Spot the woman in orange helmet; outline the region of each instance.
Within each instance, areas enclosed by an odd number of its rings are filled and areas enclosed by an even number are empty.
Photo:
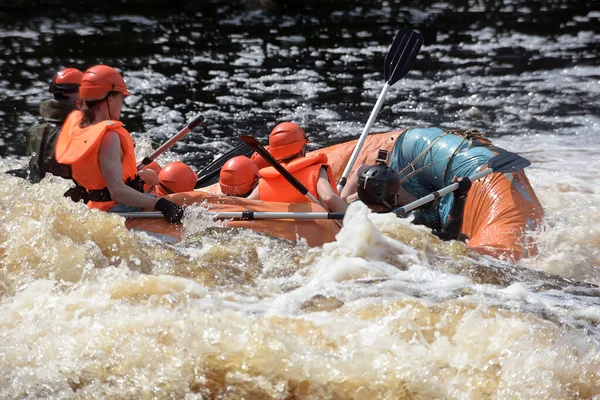
[[[323,152],[306,158],[306,146],[309,142],[303,129],[295,123],[289,122],[283,122],[276,126],[269,135],[269,152],[289,172],[305,186],[313,196],[323,201],[329,210],[336,212],[345,212],[347,205],[338,195],[335,186],[335,180],[327,163],[327,157]],[[294,203],[301,203],[310,201],[298,191],[280,174],[272,166],[260,170],[261,178],[257,187],[248,198],[261,200]]]
[[[198,179],[197,174],[186,164],[179,161],[168,163],[158,174],[159,183],[156,187],[156,192],[158,196],[163,196],[168,194],[193,191]]]
[[[255,163],[249,158],[245,156],[236,156],[226,162],[221,169],[219,182],[222,193],[230,196],[243,197],[248,197],[258,184],[259,178],[259,169]]]
[[[153,208],[161,212],[171,222],[177,222],[184,216],[182,208],[163,198],[158,199],[143,193],[143,183],[158,184],[157,173],[150,169],[138,171],[134,151],[134,145],[132,137],[119,120],[125,96],[130,94],[121,75],[114,68],[104,65],[97,65],[88,69],[83,75],[79,92],[83,105],[81,111],[73,111],[65,121],[55,148],[55,154],[58,161],[72,166],[73,178],[86,188],[90,197],[87,207],[116,212]]]

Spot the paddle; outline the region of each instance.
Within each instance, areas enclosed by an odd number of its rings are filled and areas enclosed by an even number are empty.
[[[219,180],[218,176],[224,164],[230,159],[236,156],[250,156],[255,151],[245,143],[242,143],[231,150],[207,166],[201,171],[198,174],[199,177],[195,186],[196,190],[198,188],[205,187],[218,182]]]
[[[205,212],[202,214],[218,219],[261,220],[270,219],[328,219],[343,220],[345,213],[325,212],[259,212],[245,211],[243,212]],[[127,218],[164,218],[163,213],[150,211],[151,212],[130,212],[112,213]]]
[[[315,203],[321,205],[317,199],[310,193],[308,189],[289,172],[254,138],[246,135],[243,135],[238,137],[246,143],[246,144],[252,148],[272,166],[297,190],[302,194]]]
[[[337,187],[339,193],[344,186],[367,136],[370,131],[381,108],[386,95],[390,88],[395,83],[409,72],[420,49],[423,42],[423,38],[421,34],[411,29],[403,29],[398,32],[384,60],[384,76],[386,81],[374,107],[348,162]]]
[[[137,169],[140,170],[144,167],[148,165],[158,157],[169,149],[179,140],[202,123],[205,119],[204,115],[199,115],[193,120],[184,128],[178,133],[162,145],[149,156],[145,157],[137,166]]]
[[[477,180],[494,172],[507,173],[516,172],[530,165],[530,161],[514,153],[508,152],[504,152],[488,160],[488,168],[468,177],[472,181]],[[404,214],[420,206],[445,195],[459,188],[459,183],[454,183],[415,201],[401,207],[394,209],[393,212],[398,215]]]

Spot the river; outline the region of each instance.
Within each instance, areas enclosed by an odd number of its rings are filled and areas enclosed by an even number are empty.
[[[61,198],[69,183],[50,176],[37,185],[0,173],[0,399],[178,398],[195,399],[541,399],[600,398],[600,112],[600,7],[592,1],[483,1],[417,2],[348,0],[323,2],[120,2],[117,8],[85,1],[78,5],[26,5],[22,2],[0,9],[0,172],[26,165],[24,142],[27,128],[38,120],[37,107],[47,96],[47,83],[57,69],[106,63],[121,70],[131,92],[121,117],[135,139],[138,157],[146,156],[200,112],[208,120],[158,160],[161,164],[180,159],[198,170],[240,143],[236,136],[247,133],[265,142],[273,125],[289,119],[302,125],[311,139],[310,150],[358,137],[383,86],[383,60],[397,30],[412,26],[426,38],[411,72],[390,89],[372,132],[415,126],[479,129],[500,146],[530,159],[526,172],[547,216],[534,234],[538,255],[513,263],[480,255],[455,242],[441,242],[425,229],[387,215],[353,219],[334,242],[315,248],[245,231],[226,230],[204,216],[185,219],[186,239],[170,245],[124,227],[123,218],[95,212]]]

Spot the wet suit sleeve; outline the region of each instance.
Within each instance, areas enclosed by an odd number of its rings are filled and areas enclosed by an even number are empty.
[[[438,230],[434,229],[433,233],[441,239],[444,240],[454,240],[458,239],[461,232],[463,212],[467,194],[471,186],[471,181],[466,177],[459,181],[459,187],[453,194],[453,203],[447,219],[444,225]]]

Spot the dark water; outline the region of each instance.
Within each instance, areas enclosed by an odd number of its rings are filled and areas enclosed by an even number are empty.
[[[546,2],[524,1],[496,2],[457,1],[444,3],[395,1],[269,2],[148,2],[123,2],[117,6],[100,6],[95,3],[65,6],[58,2],[41,2],[33,8],[18,4],[0,11],[0,89],[0,156],[23,154],[25,129],[37,120],[37,104],[47,97],[46,84],[57,69],[67,66],[85,68],[101,62],[120,69],[134,95],[129,99],[122,118],[133,133],[149,132],[155,146],[180,128],[197,113],[204,113],[208,120],[195,136],[175,150],[198,168],[221,152],[237,144],[237,134],[251,134],[264,140],[275,123],[290,119],[302,124],[318,146],[359,135],[383,85],[383,58],[398,28],[411,27],[421,31],[426,40],[412,72],[390,91],[373,131],[413,125],[476,126],[491,135],[544,133],[580,125],[576,116],[599,115],[597,92],[578,89],[588,80],[600,80],[598,67],[600,6],[593,1],[564,1]],[[562,70],[575,67],[592,69],[565,87],[552,82]]]

